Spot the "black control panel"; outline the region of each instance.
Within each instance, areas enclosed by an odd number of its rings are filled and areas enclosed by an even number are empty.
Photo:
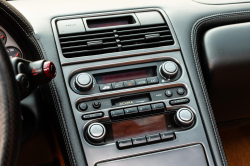
[[[171,141],[175,139],[175,135],[174,132],[170,131],[169,132],[165,132],[149,135],[144,136],[140,137],[133,138],[124,140],[121,140],[116,142],[118,149],[123,149],[135,147],[142,146],[146,146],[144,145],[150,144],[157,143],[165,141]]]
[[[139,115],[150,114],[164,111],[165,107],[163,103],[157,103],[155,104],[149,104],[136,107],[131,107],[123,109],[114,110],[110,111],[110,115],[111,119],[120,119],[125,118],[138,116]]]
[[[131,65],[91,71],[85,71],[80,73],[72,74],[70,81],[71,88],[74,92],[84,96],[88,95],[76,101],[75,106],[79,113],[82,113],[81,118],[84,121],[89,122],[83,129],[84,138],[91,144],[96,146],[100,146],[115,142],[119,150],[168,141],[176,139],[175,132],[190,129],[195,123],[195,114],[193,110],[185,107],[177,109],[168,110],[166,105],[163,101],[168,100],[168,105],[172,106],[184,104],[188,104],[190,100],[188,97],[188,90],[185,84],[181,84],[165,88],[165,84],[168,84],[177,80],[182,76],[182,69],[178,62],[173,60],[169,60]],[[122,94],[119,90],[125,90],[129,88],[140,89],[140,92],[135,92]],[[154,86],[158,84],[160,86]]]
[[[110,97],[108,98],[89,101],[78,102],[76,105],[78,111],[83,112],[88,112],[95,111],[103,109],[112,108],[122,106],[137,104],[144,103],[151,101],[155,101],[169,99],[174,99],[172,100],[171,101],[171,105],[184,104],[188,103],[189,99],[188,98],[184,98],[187,94],[187,89],[184,87],[179,86],[181,87],[176,87],[159,90],[147,92],[142,93],[134,95],[127,95],[116,97]]]
[[[135,107],[126,107],[122,109],[113,109],[109,111],[109,116],[111,121],[94,122],[85,127],[84,132],[86,140],[90,143],[94,145],[99,146],[114,142],[116,142],[117,148],[121,150],[126,148],[130,148],[140,146],[144,146],[149,144],[158,143],[164,141],[170,141],[176,138],[174,132],[191,128],[195,122],[195,116],[194,112],[190,109],[185,107],[174,110],[168,110],[164,103],[156,103],[140,105]],[[95,113],[101,115],[101,111],[100,113]]]
[[[102,165],[102,161],[113,160],[127,160],[127,158],[144,154],[148,157],[151,152],[158,152],[186,145],[197,143],[201,144],[205,150],[211,164],[213,164],[210,148],[201,118],[199,108],[193,91],[195,87],[192,86],[188,73],[188,69],[185,65],[183,57],[187,56],[182,53],[177,39],[171,24],[164,11],[158,13],[165,18],[174,40],[174,45],[170,47],[166,51],[166,46],[148,47],[144,50],[142,48],[120,52],[88,56],[66,59],[62,54],[60,47],[59,54],[62,64],[63,74],[65,81],[79,136],[85,155],[87,165]],[[149,12],[155,12],[148,9],[144,11],[141,8],[138,12],[142,15]],[[148,36],[143,35],[142,39],[147,41]],[[151,20],[156,21],[145,16],[145,21]],[[82,24],[80,17],[76,17],[79,23]],[[93,34],[90,29],[86,29],[86,32]],[[111,17],[113,13],[109,13],[105,16]],[[82,20],[87,21],[87,15]],[[75,49],[83,49],[77,46]],[[135,45],[139,46],[136,40]],[[57,45],[60,46],[59,39]],[[99,18],[104,15],[98,15]],[[100,44],[100,41],[94,41]]]
[[[162,84],[172,82],[177,80],[180,78],[182,70],[178,63],[172,60],[164,61],[133,65],[106,69],[90,71],[79,73],[74,74],[70,80],[70,85],[73,91],[78,94],[87,95],[93,94],[124,89],[145,86],[156,84]]]

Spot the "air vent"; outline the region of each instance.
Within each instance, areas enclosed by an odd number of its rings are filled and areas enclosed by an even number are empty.
[[[87,32],[83,34],[67,35],[60,35],[59,38],[62,50],[63,55],[68,58],[83,56],[97,55],[100,54],[116,52],[124,51],[141,49],[173,45],[174,41],[170,31],[167,25],[161,25],[142,26],[138,27],[119,29],[115,30],[103,31]]]

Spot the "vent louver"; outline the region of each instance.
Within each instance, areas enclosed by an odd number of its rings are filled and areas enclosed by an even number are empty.
[[[170,31],[167,25],[154,25],[152,26],[145,26],[112,30],[89,32],[83,34],[65,35],[60,35],[59,38],[62,50],[63,55],[68,58],[93,55],[108,53],[124,51],[141,49],[173,45],[174,41]]]

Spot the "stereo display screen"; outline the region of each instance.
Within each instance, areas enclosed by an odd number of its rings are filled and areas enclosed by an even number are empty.
[[[95,78],[98,84],[114,83],[115,82],[126,81],[143,78],[152,77],[156,75],[156,67],[150,67],[146,68],[142,68],[130,70],[126,70],[115,72],[106,73],[102,74],[98,74],[94,75]]]
[[[125,25],[134,24],[135,22],[134,18],[131,16],[125,16],[123,17],[118,17],[106,18],[94,19],[90,19],[86,20],[87,24],[89,28],[100,28],[116,26]]]

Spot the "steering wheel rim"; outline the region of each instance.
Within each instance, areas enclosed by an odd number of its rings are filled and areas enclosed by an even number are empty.
[[[16,165],[19,149],[20,144],[21,126],[21,122],[20,101],[19,96],[18,85],[15,79],[15,75],[11,64],[10,59],[3,44],[0,39],[0,166],[11,166]]]

